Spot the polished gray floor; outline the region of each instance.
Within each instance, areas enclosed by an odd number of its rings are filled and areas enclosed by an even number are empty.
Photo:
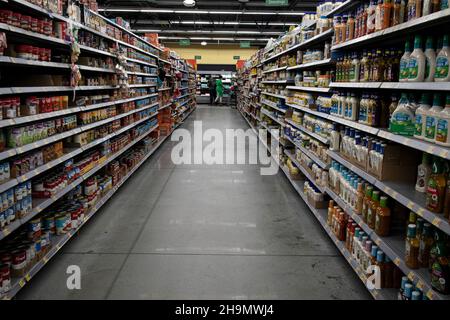
[[[168,141],[148,161],[63,249],[17,296],[21,299],[369,299],[370,295],[281,172],[274,176],[261,176],[257,165],[174,165],[171,160],[171,150],[175,143]],[[237,111],[226,107],[204,107],[200,106],[181,128],[193,131],[194,120],[203,120],[203,129],[216,128],[223,132],[228,128],[249,128]],[[66,268],[72,264],[81,267],[81,290],[68,290],[66,284]]]

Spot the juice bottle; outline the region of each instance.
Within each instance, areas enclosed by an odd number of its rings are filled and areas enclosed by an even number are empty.
[[[416,189],[416,191],[424,193],[426,191],[428,182],[431,174],[431,169],[430,158],[428,153],[424,152],[422,158],[422,162],[418,167],[418,171],[415,189]]]
[[[444,199],[445,195],[446,181],[446,177],[443,168],[442,158],[435,157],[433,162],[432,169],[432,173],[429,180],[427,185],[426,196],[426,208],[431,211],[437,213],[441,213],[443,210]]]
[[[367,26],[368,10],[368,6],[369,5],[365,4],[363,10],[362,8],[361,19],[360,30],[359,35],[360,37],[366,35],[367,33]]]
[[[378,0],[378,1],[375,8],[375,31],[379,31],[382,30],[382,18],[383,4],[383,0]]]
[[[348,17],[348,18],[346,26],[346,41],[354,39],[355,35],[355,19],[353,15],[351,13]]]
[[[425,52],[426,62],[424,80],[425,81],[429,82],[434,81],[435,72],[436,66],[436,54],[435,49],[433,43],[433,38],[430,36],[428,36],[426,42],[426,48]]]
[[[409,75],[409,62],[411,53],[410,50],[410,45],[408,39],[405,43],[405,50],[403,55],[400,60],[399,79],[400,82],[408,81]]]
[[[392,0],[384,0],[383,2],[381,16],[382,21],[381,22],[381,29],[385,29],[389,27],[390,27],[391,19],[391,14],[393,9],[393,5],[391,1]]]
[[[423,0],[415,0],[416,7],[415,11],[416,15],[415,18],[420,18],[422,15],[423,4]]]
[[[375,0],[371,0],[369,5],[367,9],[367,28],[366,33],[369,34],[374,32],[375,31],[376,11],[377,2]]]
[[[436,136],[436,130],[437,120],[439,116],[441,111],[443,110],[442,106],[442,102],[441,95],[439,94],[435,94],[434,97],[433,102],[433,106],[427,111],[425,119],[425,132],[424,139],[434,143]]]
[[[405,251],[405,263],[408,267],[412,269],[416,269],[419,268],[418,256],[419,250],[419,241],[416,236],[416,225],[412,224],[411,223],[408,227],[406,242]]]
[[[385,278],[385,274],[386,270],[385,265],[385,255],[383,251],[381,250],[377,250],[376,262],[375,264],[379,267],[380,273],[380,277],[381,281],[380,286],[381,288],[385,288],[386,286],[386,284],[384,280]]]
[[[413,82],[421,82],[424,80],[425,72],[425,64],[426,58],[421,46],[421,37],[416,35],[414,42],[414,51],[410,54],[409,63],[409,70],[408,81]]]
[[[341,40],[341,42],[345,42],[349,39],[346,39],[346,28],[348,17],[349,16],[346,15],[342,16],[341,23],[339,27],[340,30],[339,31],[341,35],[340,34]]]
[[[444,146],[449,147],[450,145],[449,123],[450,121],[450,95],[448,94],[446,98],[446,103],[445,107],[439,114],[437,118],[436,133],[436,143]]]
[[[380,192],[378,191],[373,191],[372,196],[372,200],[370,201],[368,210],[367,215],[367,224],[371,229],[375,229],[376,212],[379,205],[380,196]]]
[[[393,6],[392,14],[391,25],[389,26],[393,26],[403,23],[403,19],[404,5],[402,9],[402,1],[400,0],[395,0]]]
[[[341,43],[340,33],[340,29],[339,29],[341,21],[341,17],[339,16],[335,16],[334,23],[334,43],[337,44]]]
[[[362,213],[364,197],[364,194],[363,183],[358,183],[357,192],[356,212],[359,215],[363,214]]]
[[[387,206],[387,197],[383,195],[380,199],[380,206],[377,208],[376,212],[375,227],[375,232],[380,236],[385,236],[389,235],[391,218],[391,212],[389,208]]]
[[[373,187],[369,185],[366,187],[366,191],[365,196],[363,200],[362,211],[362,220],[367,223],[368,208],[369,208],[371,197],[372,199]]]
[[[422,233],[419,238],[419,249],[418,260],[420,264],[420,267],[427,268],[429,267],[430,251],[432,246],[434,242],[432,228],[431,224],[427,223],[424,223]]]
[[[449,36],[444,34],[442,48],[439,52],[436,59],[435,81],[440,82],[446,82],[450,81],[449,62],[450,57]]]
[[[330,227],[331,226],[333,213],[334,202],[335,201],[331,200],[330,199],[328,208],[327,223]]]

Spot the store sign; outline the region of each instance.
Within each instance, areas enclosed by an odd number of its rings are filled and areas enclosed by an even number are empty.
[[[180,40],[179,41],[179,45],[182,46],[189,46],[191,43],[189,39],[182,39]]]
[[[240,60],[240,56],[234,56],[233,59],[236,60]]]
[[[195,60],[201,60],[202,58],[202,56],[195,56]]]
[[[240,47],[243,48],[250,48],[250,41],[241,41],[240,43]]]
[[[271,6],[288,6],[289,4],[289,0],[266,0],[266,5]]]

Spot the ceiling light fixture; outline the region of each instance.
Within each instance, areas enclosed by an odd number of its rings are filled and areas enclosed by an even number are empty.
[[[98,11],[101,12],[120,12],[127,13],[127,12],[131,13],[135,12],[140,13],[138,12],[145,13],[167,13],[190,14],[217,14],[240,15],[273,15],[302,16],[306,14],[303,12],[280,12],[272,11],[274,12],[262,11],[222,11],[212,10],[208,11],[204,10],[181,10],[159,9],[135,9],[129,8],[131,9],[123,8],[99,8]]]
[[[183,2],[184,6],[189,7],[194,7],[196,3],[195,0],[184,0]]]
[[[207,44],[207,42],[206,41],[202,41],[201,44],[202,46],[206,46]]]

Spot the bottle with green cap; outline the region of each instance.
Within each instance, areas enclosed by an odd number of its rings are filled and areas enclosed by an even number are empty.
[[[442,103],[442,94],[438,93],[434,95],[433,104],[432,108],[429,109],[425,119],[425,133],[424,137],[426,141],[434,142],[436,137],[436,132],[437,120],[439,116],[441,111],[443,110]]]
[[[387,206],[387,202],[388,198],[385,196],[381,196],[379,206],[376,211],[375,224],[375,231],[377,235],[382,236],[388,236],[390,232],[391,216],[391,211]]]
[[[443,36],[442,47],[437,56],[436,59],[435,82],[446,82],[450,81],[449,63],[450,55],[449,37],[447,34]]]
[[[419,106],[416,111],[415,114],[415,128],[414,137],[418,138],[419,139],[424,139],[425,129],[425,122],[426,116],[428,113],[431,107],[431,95],[428,93],[423,93],[421,97]]]
[[[434,80],[435,71],[436,65],[436,52],[433,43],[433,37],[429,36],[428,36],[426,40],[426,49],[424,53],[426,58],[425,70],[424,81],[429,82],[435,81]]]
[[[422,40],[421,36],[417,35],[414,40],[414,50],[410,55],[408,67],[409,71],[408,72],[408,81],[413,82],[420,82],[424,81],[425,71],[426,58],[424,53],[422,49]]]
[[[405,50],[403,55],[400,60],[399,71],[399,81],[402,82],[408,81],[409,75],[409,62],[411,53],[409,40],[406,40],[405,45]]]
[[[373,191],[372,196],[372,200],[370,201],[367,216],[367,223],[370,228],[373,229],[375,228],[375,224],[376,212],[379,205],[380,197],[380,191],[376,190],[378,191]]]
[[[416,225],[411,223],[408,227],[406,242],[405,249],[405,263],[408,267],[412,269],[416,269],[419,268],[418,258],[419,248],[419,241],[416,236]]]
[[[450,145],[450,134],[449,130],[450,116],[450,94],[447,94],[446,98],[445,107],[439,114],[437,118],[436,133],[436,143],[444,146],[449,147]]]

